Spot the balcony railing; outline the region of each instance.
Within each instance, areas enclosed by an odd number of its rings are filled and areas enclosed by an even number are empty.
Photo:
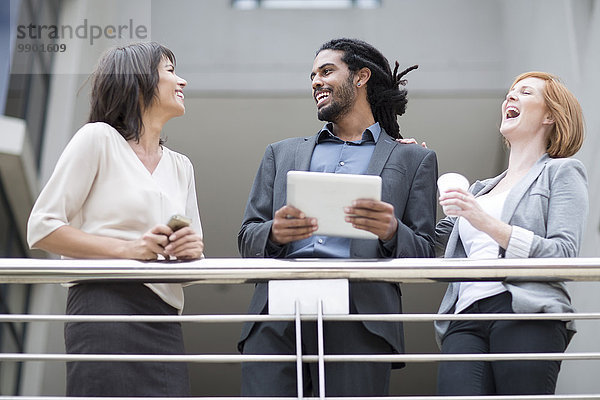
[[[179,282],[188,284],[219,283],[235,284],[277,280],[332,279],[347,279],[351,281],[372,280],[405,283],[506,280],[547,281],[600,281],[600,258],[573,258],[569,259],[513,259],[491,260],[439,259],[341,260],[212,259],[188,262],[142,262],[127,260],[80,260],[0,259],[0,283],[73,283],[91,281]],[[209,363],[272,362],[318,362],[320,366],[325,362],[401,362],[414,363],[448,361],[547,360],[600,360],[600,352],[562,353],[464,354],[331,355],[320,354],[318,355],[241,355],[219,354],[168,355],[44,354],[0,353],[0,362],[61,361],[145,361]],[[551,320],[599,320],[600,313],[550,314],[487,314],[465,315],[412,314],[324,315],[320,312],[316,315],[205,315],[159,316],[144,315],[126,316],[87,315],[83,316],[0,314],[0,321],[6,323],[107,321],[150,322],[239,323],[246,321],[294,321],[317,320],[320,325],[325,321],[361,321],[368,320],[418,322],[440,320],[529,320],[536,319]],[[600,399],[600,394],[541,396],[450,396],[443,399]],[[54,397],[0,397],[0,399],[57,399]],[[440,399],[432,396],[405,396],[400,399]]]

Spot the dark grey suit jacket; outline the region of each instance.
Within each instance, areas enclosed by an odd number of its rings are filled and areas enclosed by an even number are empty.
[[[392,204],[398,221],[398,229],[392,243],[383,244],[380,240],[352,239],[350,247],[351,258],[400,258],[433,257],[435,232],[437,161],[434,151],[415,145],[399,144],[382,130],[374,150],[366,174],[382,176],[382,201]],[[259,168],[248,200],[242,225],[238,237],[238,247],[242,257],[286,258],[289,246],[276,246],[268,240],[274,215],[277,210],[286,204],[286,179],[288,170],[309,170],[311,158],[317,140],[316,136],[287,139],[268,146]],[[350,284],[350,299],[359,313],[401,313],[401,294],[398,284],[370,282],[361,282]],[[385,339],[396,352],[404,352],[402,323],[365,322],[366,329]],[[259,315],[267,306],[267,283],[257,284],[248,312]],[[246,323],[243,328],[239,346],[240,351],[254,324]]]

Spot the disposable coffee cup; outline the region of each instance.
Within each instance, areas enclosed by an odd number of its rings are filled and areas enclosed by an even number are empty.
[[[469,186],[469,182],[467,178],[462,175],[458,173],[445,173],[438,178],[437,183],[440,196],[446,192],[453,189],[459,189],[468,190]],[[460,207],[453,205],[449,205],[447,206],[443,206],[443,210],[446,215],[448,210],[460,210]]]

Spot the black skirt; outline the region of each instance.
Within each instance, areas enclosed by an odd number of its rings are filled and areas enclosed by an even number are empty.
[[[188,371],[186,363],[158,362],[83,362],[67,362],[67,396],[130,396],[161,397],[174,396],[181,397],[190,395]],[[112,322],[73,322],[65,324],[65,337],[66,353],[73,354],[185,354],[181,324],[176,323]],[[70,287],[67,302],[67,315],[73,315],[177,315],[177,310],[166,303],[147,287],[140,283],[86,283]]]

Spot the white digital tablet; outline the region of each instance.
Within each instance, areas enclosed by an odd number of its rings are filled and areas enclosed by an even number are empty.
[[[377,239],[376,235],[370,232],[354,228],[351,224],[345,221],[344,207],[351,206],[353,201],[357,199],[366,199],[381,200],[381,177],[370,175],[339,174],[301,171],[290,171],[287,175],[287,203],[302,211],[307,217],[316,218],[318,222],[318,230],[314,233],[318,235],[365,239]]]

